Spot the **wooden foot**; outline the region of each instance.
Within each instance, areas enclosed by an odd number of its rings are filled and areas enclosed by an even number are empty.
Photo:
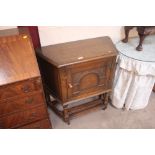
[[[101,104],[103,104],[103,106],[102,110],[104,110],[108,107],[105,106],[105,94],[101,94],[100,96],[99,94],[99,99],[101,100]]]
[[[104,105],[103,110],[107,109],[109,97],[109,95],[110,94],[106,93],[104,95]]]
[[[68,105],[64,105],[63,107],[64,117],[63,115],[64,121],[68,123],[68,125],[70,125],[69,114],[69,112]]]
[[[99,95],[99,99],[101,100],[101,104],[104,104],[104,94],[100,94],[102,95]]]

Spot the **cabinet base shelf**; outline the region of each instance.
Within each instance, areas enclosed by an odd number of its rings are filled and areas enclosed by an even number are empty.
[[[70,119],[76,118],[77,117],[88,113],[93,111],[101,109],[105,110],[107,108],[109,100],[108,101],[109,93],[104,93],[106,94],[102,94],[98,96],[98,98],[92,101],[84,103],[84,104],[77,105],[72,107],[69,107],[70,103],[69,105],[64,105],[62,104],[62,109],[60,110],[57,105],[62,103],[56,100],[52,101],[48,100],[48,104],[51,109],[62,119],[67,123],[70,124]]]

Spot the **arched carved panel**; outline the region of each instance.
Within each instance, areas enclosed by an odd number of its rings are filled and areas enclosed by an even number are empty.
[[[90,73],[84,76],[80,79],[79,84],[80,90],[90,89],[91,88],[98,85],[99,81],[99,78],[97,74],[95,73]]]
[[[101,62],[103,63],[98,63],[85,66],[81,67],[77,66],[77,68],[69,68],[67,72],[68,77],[67,78],[67,93],[68,99],[72,98],[73,97],[78,97],[88,95],[89,93],[96,92],[100,92],[107,88],[108,83],[109,73],[108,71],[110,67],[108,66],[112,63],[110,62]]]

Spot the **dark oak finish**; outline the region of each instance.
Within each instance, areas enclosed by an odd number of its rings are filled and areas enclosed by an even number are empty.
[[[52,128],[48,116],[47,107],[45,103],[45,100],[43,91],[42,82],[39,71],[34,50],[32,45],[30,36],[25,32],[25,34],[20,32],[16,29],[11,30],[6,30],[0,31],[0,128],[38,128]]]
[[[128,38],[130,30],[134,28],[135,27],[137,28],[137,31],[140,39],[139,40],[139,44],[136,48],[137,51],[142,51],[143,49],[142,45],[144,40],[147,35],[154,34],[155,32],[155,26],[126,26],[124,28],[125,33],[125,37],[122,41],[125,43],[129,42],[128,41]]]
[[[37,107],[38,105],[42,105],[44,102],[43,97],[43,93],[41,92],[35,92],[37,93],[32,93],[26,96],[22,96],[24,97],[20,96],[23,98],[18,98],[18,97],[11,99],[3,101],[0,102],[0,114],[1,116],[6,115],[10,113],[12,113],[24,110],[30,109],[36,106]]]
[[[46,119],[47,117],[47,112],[45,107],[43,106],[39,106],[41,107],[35,107],[35,108],[22,111],[18,112],[19,113],[14,113],[0,118],[0,123],[3,127],[4,128],[16,128],[21,126],[27,124],[34,122],[38,120]]]
[[[115,61],[117,53],[116,49],[109,37],[100,37],[96,38],[83,40],[60,44],[47,46],[37,50],[38,60],[44,81],[46,96],[47,101],[52,109],[60,116],[64,119],[64,121],[69,123],[70,116],[74,116],[80,113],[102,105],[105,110],[108,102],[108,96],[112,89],[112,85],[115,67]],[[87,98],[98,96],[98,100],[74,106],[74,102],[80,101]],[[50,98],[50,94],[55,97],[56,101],[51,102]],[[56,107],[61,103],[62,110],[60,110]]]

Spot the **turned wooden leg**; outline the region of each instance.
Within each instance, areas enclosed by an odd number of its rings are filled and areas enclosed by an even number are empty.
[[[104,100],[104,94],[100,94],[102,95],[99,95],[99,99],[101,100],[101,104],[103,104],[104,106],[103,110],[105,107]]]
[[[128,38],[130,30],[135,26],[125,26],[124,29],[125,33],[125,37],[122,41],[122,42],[127,43],[128,42]]]
[[[146,36],[147,35],[142,34],[138,34],[140,39],[139,42],[139,44],[136,48],[137,51],[142,51],[143,49],[142,45],[144,40]]]
[[[109,98],[109,93],[105,93],[104,96],[104,105],[103,110],[107,109]]]
[[[64,114],[63,118],[64,116],[64,121],[68,123],[69,126],[70,122],[69,117],[68,105],[63,105],[63,110]]]

